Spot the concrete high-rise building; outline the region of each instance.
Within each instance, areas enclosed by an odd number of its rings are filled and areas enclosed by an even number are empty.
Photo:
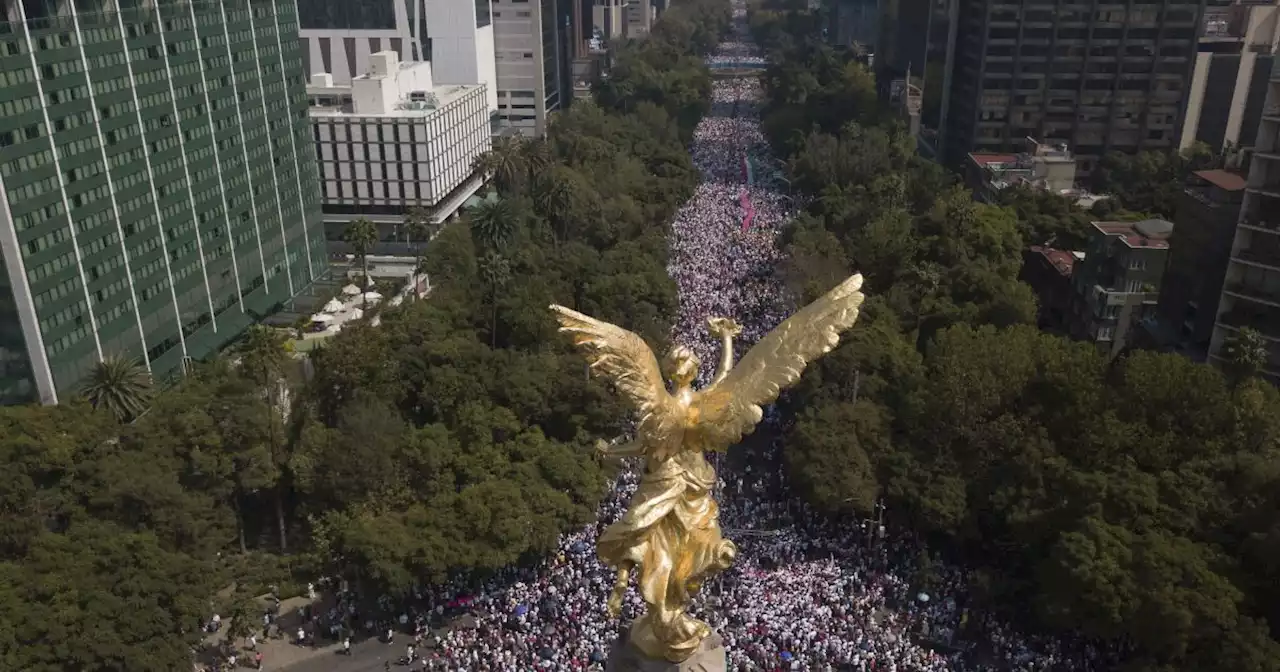
[[[424,208],[435,223],[445,222],[482,186],[483,178],[473,172],[473,161],[491,147],[492,137],[485,85],[438,85],[433,82],[431,62],[399,63],[394,51],[372,54],[370,71],[341,86],[328,74],[315,74],[307,90],[311,104],[310,113],[321,171],[324,216],[330,245],[344,251],[347,246],[340,240],[348,222],[360,216],[378,223],[386,241],[404,241],[407,231],[399,230],[409,207]]]
[[[369,71],[372,54],[392,50],[405,65],[418,61],[431,61],[434,82],[446,85],[486,84],[491,110],[497,110],[495,40],[490,0],[297,0],[301,21],[301,36],[307,46],[304,55],[306,74],[330,74],[338,85],[348,85],[352,79]]]
[[[1221,364],[1229,341],[1242,327],[1250,327],[1261,333],[1270,345],[1270,359],[1264,372],[1273,382],[1280,382],[1280,71],[1273,70],[1267,85],[1268,91],[1256,136],[1240,217],[1237,222],[1214,330],[1209,349],[1209,361]]]
[[[1170,249],[1158,299],[1156,319],[1147,322],[1154,346],[1181,353],[1198,361],[1204,361],[1211,339],[1246,182],[1241,175],[1222,170],[1202,170],[1189,175],[1176,207],[1175,229],[1170,241]]]
[[[1252,146],[1259,123],[1277,47],[1280,42],[1280,0],[1265,2],[1234,0],[1229,6],[1212,3],[1206,8],[1187,99],[1179,146],[1185,149],[1197,141],[1207,143],[1213,150]]]
[[[71,393],[102,357],[132,356],[162,379],[231,342],[252,323],[298,293],[327,268],[293,1],[284,0],[168,2],[95,2],[5,2],[0,43],[0,317],[0,402],[56,402]]]
[[[573,0],[493,0],[493,16],[496,45],[497,73],[498,125],[531,136],[539,136],[545,134],[548,114],[569,104],[573,98],[572,39],[570,27],[573,10]]]
[[[1102,156],[1111,151],[1165,150],[1178,147],[1183,105],[1197,51],[1202,5],[1201,0],[1158,0],[1153,2],[1107,5],[1008,2],[1001,0],[961,0],[942,142],[945,163],[959,168],[969,153],[1013,151],[1025,136],[1052,143],[1065,142],[1077,155],[1079,174],[1088,175]]]

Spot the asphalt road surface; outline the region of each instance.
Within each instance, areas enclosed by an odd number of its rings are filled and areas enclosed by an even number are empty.
[[[352,644],[352,652],[350,656],[336,652],[325,652],[313,658],[280,668],[272,668],[267,660],[266,672],[382,672],[389,661],[392,672],[405,672],[408,668],[396,664],[405,656],[407,644],[412,640],[407,636],[400,636],[393,644],[385,644],[375,638]],[[415,671],[421,668],[415,665]]]

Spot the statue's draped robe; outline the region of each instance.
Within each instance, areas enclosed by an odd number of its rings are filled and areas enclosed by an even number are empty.
[[[690,582],[700,583],[708,574],[728,569],[736,552],[732,543],[723,539],[718,522],[718,505],[711,496],[717,475],[700,452],[682,452],[668,459],[647,461],[645,473],[625,515],[607,528],[598,541],[598,553],[603,562],[615,568],[629,563],[639,567],[638,586],[650,609],[638,619],[632,630],[634,644],[650,655],[680,661],[692,654],[711,630],[705,623],[688,615],[684,609],[692,596]]]

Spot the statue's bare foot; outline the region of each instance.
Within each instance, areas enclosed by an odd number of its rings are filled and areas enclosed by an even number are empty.
[[[712,317],[708,319],[709,329],[712,335],[723,338],[725,336],[737,336],[741,334],[743,328],[736,321],[731,318],[723,317]]]

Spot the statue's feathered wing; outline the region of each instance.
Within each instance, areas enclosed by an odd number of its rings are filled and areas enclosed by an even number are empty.
[[[736,443],[760,422],[764,406],[776,400],[782,390],[797,383],[806,365],[837,347],[842,333],[854,325],[865,296],[860,291],[863,280],[860,273],[846,280],[822,297],[800,310],[773,330],[748,351],[721,382],[702,392],[693,403],[699,428],[707,438],[709,446],[726,447]]]
[[[562,332],[570,335],[575,345],[584,352],[592,370],[612,380],[616,388],[636,408],[638,424],[636,430],[637,440],[646,441],[646,452],[671,453],[679,449],[683,436],[682,415],[674,399],[668,392],[657,360],[653,352],[640,336],[625,329],[558,305],[550,305]]]

